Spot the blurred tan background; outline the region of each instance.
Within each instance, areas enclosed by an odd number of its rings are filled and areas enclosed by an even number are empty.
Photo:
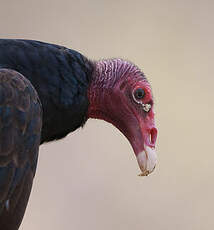
[[[104,1],[96,0],[44,1],[40,0],[6,1],[2,0],[0,10],[0,37],[7,38],[23,38],[34,39],[64,45],[77,50],[92,59],[97,59],[111,57],[120,57],[128,59],[134,62],[143,69],[152,85],[156,104],[156,123],[159,130],[157,149],[159,158],[158,166],[151,176],[144,178],[138,177],[139,169],[134,155],[128,142],[117,129],[102,121],[89,120],[84,129],[71,134],[64,140],[44,145],[40,149],[40,156],[38,169],[30,200],[21,230],[59,230],[63,229],[88,230],[140,230],[144,229],[155,230],[209,230],[214,228],[214,154],[213,150],[214,114],[213,102],[214,98],[214,26],[214,1],[205,0],[149,1],[145,0],[119,1],[112,0]]]

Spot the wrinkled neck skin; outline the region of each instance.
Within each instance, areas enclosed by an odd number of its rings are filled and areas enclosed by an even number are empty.
[[[118,79],[125,79],[129,77],[125,74],[132,71],[134,75],[140,72],[135,65],[133,65],[126,61],[119,59],[112,59],[108,60],[103,60],[96,63],[95,69],[93,73],[91,83],[88,92],[89,103],[90,103],[88,111],[88,118],[93,118],[102,119],[113,124],[118,128],[121,129],[120,124],[121,120],[119,117],[121,116],[119,109],[118,111],[118,106],[121,102],[126,107],[124,101],[119,97],[117,92],[122,87],[118,83]]]

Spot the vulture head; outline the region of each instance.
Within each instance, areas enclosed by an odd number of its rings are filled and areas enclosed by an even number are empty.
[[[156,157],[155,146],[157,135],[157,131],[154,120],[153,98],[151,88],[149,83],[142,71],[135,65],[127,61],[119,59],[111,59],[107,60],[102,60],[95,63],[95,67],[88,92],[89,103],[88,116],[90,118],[102,119],[112,124],[120,130],[126,137],[129,141],[135,153],[141,172],[140,176],[146,176],[152,172],[155,168],[157,159]]]

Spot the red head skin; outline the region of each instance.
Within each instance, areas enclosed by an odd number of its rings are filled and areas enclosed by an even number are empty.
[[[146,78],[139,68],[130,62],[119,59],[111,59],[109,60],[103,60],[96,63],[95,70],[93,74],[90,86],[88,90],[89,105],[88,114],[88,118],[95,118],[104,120],[111,123],[121,131],[128,139],[132,146],[138,161],[143,176],[147,175],[153,171],[156,164],[156,156],[154,151],[157,134],[157,130],[155,127],[154,119],[153,100],[151,88]],[[134,94],[137,89],[143,89],[145,94],[142,99],[136,99]],[[151,107],[149,111],[145,111],[143,105],[147,104]]]

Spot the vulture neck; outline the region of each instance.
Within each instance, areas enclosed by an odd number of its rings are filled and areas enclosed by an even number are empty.
[[[116,110],[113,105],[113,101],[116,102],[117,100],[117,90],[121,90],[118,88],[118,84],[128,77],[130,71],[135,71],[136,67],[135,65],[127,61],[120,59],[109,59],[105,60],[102,60],[95,63],[95,67],[92,76],[90,86],[88,90],[89,107],[88,112],[88,118],[95,118],[104,120],[111,123],[115,125],[115,118],[114,113],[117,113],[118,106]]]

